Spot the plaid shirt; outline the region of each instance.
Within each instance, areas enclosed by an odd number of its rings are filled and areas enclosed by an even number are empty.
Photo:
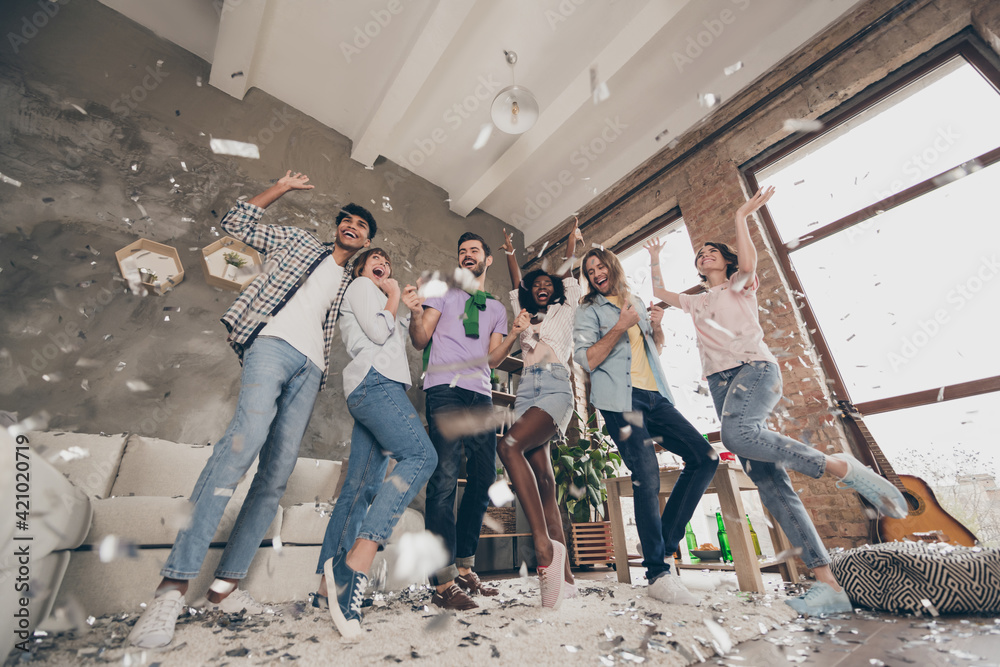
[[[246,202],[240,202],[228,212],[220,224],[227,233],[254,248],[264,256],[264,271],[252,280],[240,294],[221,319],[229,332],[228,340],[242,362],[244,353],[267,322],[287,303],[321,261],[332,254],[332,243],[321,243],[313,233],[293,226],[257,225],[265,209]],[[324,323],[324,365],[320,389],[325,387],[328,374],[331,345],[342,300],[350,279],[354,261],[350,261],[344,268],[344,276]]]

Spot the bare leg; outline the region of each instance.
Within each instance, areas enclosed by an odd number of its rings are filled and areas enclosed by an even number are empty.
[[[537,448],[528,454],[527,459],[533,470],[537,481],[539,492],[542,502],[549,538],[566,545],[566,539],[563,529],[562,516],[556,500],[556,486],[551,461],[550,448],[547,441],[545,446]],[[574,583],[574,578],[571,571],[569,557],[565,562],[565,582]]]
[[[535,473],[525,457],[527,453],[541,448],[556,432],[556,427],[551,417],[541,409],[532,406],[513,426],[498,447],[498,453],[509,475],[522,508],[531,528],[537,559],[539,566],[546,567],[551,564],[553,553],[543,503]]]
[[[842,589],[834,576],[829,565],[825,565],[813,569],[813,573],[817,580],[830,586],[836,591],[841,591]]]
[[[847,461],[833,458],[827,455],[826,460],[826,472],[827,472],[841,479],[848,474],[848,466]]]
[[[182,595],[185,595],[188,589],[189,581],[179,579],[163,578],[155,591],[156,596],[171,590],[176,590],[180,591]]]

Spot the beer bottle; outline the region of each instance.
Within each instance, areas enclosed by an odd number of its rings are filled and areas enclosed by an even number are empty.
[[[732,554],[722,516],[720,511],[716,513],[717,519],[718,532],[717,535],[721,552],[721,557],[724,562],[733,562]]]
[[[748,514],[746,516],[750,532],[751,539],[754,547],[755,555],[759,558],[762,554],[759,542],[758,537],[753,527]]]

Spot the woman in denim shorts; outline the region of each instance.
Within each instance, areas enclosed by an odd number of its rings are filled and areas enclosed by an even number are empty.
[[[522,282],[511,236],[505,233],[505,249],[513,289],[509,295],[514,312],[525,311],[531,315],[530,325],[519,336],[524,363],[514,408],[515,422],[498,446],[498,452],[530,525],[536,553],[541,590],[542,606],[556,608],[563,597],[575,597],[575,587],[566,556],[566,541],[556,497],[549,442],[555,435],[564,433],[572,415],[573,401],[569,371],[575,313],[582,291],[578,281],[571,273],[576,243],[582,236],[575,226],[567,244],[564,266],[554,276],[542,270],[531,271]]]

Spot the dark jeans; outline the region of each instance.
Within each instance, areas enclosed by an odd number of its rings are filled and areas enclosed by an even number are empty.
[[[426,390],[426,412],[430,436],[438,456],[438,463],[428,482],[427,489],[425,519],[426,529],[441,537],[449,554],[449,565],[433,574],[430,582],[435,585],[446,583],[458,576],[457,566],[473,567],[485,512],[489,503],[488,490],[496,478],[496,433],[491,429],[474,435],[452,440],[444,439],[437,427],[437,420],[446,419],[449,411],[492,408],[492,397],[461,388],[439,385]],[[455,504],[462,446],[466,455],[466,486],[456,517]]]
[[[632,388],[633,423],[641,416],[642,426],[631,425],[620,412],[601,411],[609,432],[631,473],[636,523],[649,582],[669,571],[671,567],[665,558],[675,552],[698,503],[711,482],[719,462],[708,442],[679,412],[674,406],[657,392]],[[659,468],[654,445],[649,439],[654,436],[662,439],[662,448],[681,457],[685,465],[671,493],[661,517],[659,513]],[[622,438],[622,431],[627,425],[632,429],[627,438]]]

